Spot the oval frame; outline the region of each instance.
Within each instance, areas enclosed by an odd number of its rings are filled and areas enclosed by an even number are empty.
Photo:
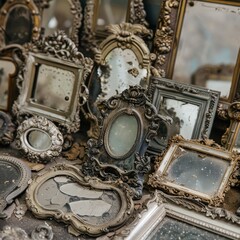
[[[36,40],[39,39],[41,30],[41,17],[38,9],[33,0],[13,0],[11,1],[6,1],[6,2],[1,9],[0,14],[0,27],[1,25],[4,30],[6,28],[6,24],[9,17],[9,13],[14,7],[18,7],[21,6],[27,8],[28,8],[32,18],[33,27],[31,37],[32,35],[32,40]],[[1,29],[0,30],[0,44],[1,46],[6,45],[5,42],[4,36],[5,32]]]
[[[63,141],[63,137],[61,133],[54,123],[43,117],[39,116],[35,116],[26,120],[21,123],[17,130],[16,142],[16,146],[24,152],[29,160],[33,162],[40,162],[45,163],[58,156],[59,156],[62,150]],[[36,130],[36,129],[40,131],[45,133],[51,138],[52,142],[51,146],[48,149],[40,150],[34,148],[28,143],[27,138],[27,134],[32,130]]]
[[[104,146],[106,151],[109,155],[111,157],[115,159],[120,159],[122,160],[127,158],[133,154],[137,148],[138,143],[139,144],[142,134],[142,130],[141,128],[142,124],[141,117],[137,111],[133,109],[132,110],[130,113],[127,108],[124,108],[116,114],[111,114],[110,113],[109,118],[111,118],[111,121],[109,121],[104,134]],[[138,123],[136,138],[134,143],[128,152],[124,154],[121,156],[117,156],[113,154],[110,148],[109,143],[109,136],[110,130],[115,120],[121,116],[122,115],[134,116],[137,121],[137,125]]]

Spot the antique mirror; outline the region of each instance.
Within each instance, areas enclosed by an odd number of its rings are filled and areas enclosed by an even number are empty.
[[[0,218],[2,218],[6,217],[4,210],[8,204],[12,203],[13,199],[25,190],[31,177],[31,172],[27,165],[24,164],[21,160],[14,157],[2,155],[0,155],[0,186],[1,184],[0,193]]]
[[[227,190],[229,190],[231,184],[237,183],[237,180],[234,171],[236,170],[238,158],[236,152],[230,152],[216,144],[213,140],[206,139],[204,140],[185,140],[180,136],[176,136],[171,139],[171,144],[164,154],[157,159],[156,164],[156,170],[149,178],[149,184],[153,187],[162,189],[174,195],[189,196],[193,199],[197,199],[200,201],[208,203],[211,205],[219,206],[223,201]]]
[[[47,8],[44,8],[42,18],[42,28],[44,28],[44,35],[47,36],[52,34],[56,31],[59,30],[63,30],[70,39],[78,46],[78,33],[80,26],[81,28],[82,20],[82,9],[81,4],[79,0],[64,0],[60,1],[54,0],[50,0]]]
[[[61,126],[69,133],[78,131],[80,126],[80,120],[79,116],[80,106],[85,103],[86,99],[85,94],[86,89],[84,83],[88,75],[91,71],[93,63],[91,59],[84,57],[77,49],[74,43],[61,31],[53,34],[45,38],[41,41],[36,42],[34,48],[29,49],[29,51],[24,70],[19,73],[18,78],[18,84],[20,91],[20,95],[15,103],[13,111],[20,121],[21,119],[21,115],[34,114],[45,117],[57,123]]]
[[[186,139],[200,139],[209,137],[212,127],[215,115],[220,94],[220,92],[206,89],[196,86],[177,82],[169,79],[159,78],[155,77],[150,80],[149,96],[153,99],[152,102],[158,110],[159,114],[171,117],[173,121],[171,125],[161,124],[156,137],[152,140],[149,146],[149,150],[155,152],[161,152],[167,145],[170,138],[178,133]]]
[[[0,144],[5,145],[7,145],[13,142],[15,136],[14,135],[14,134],[16,127],[13,123],[10,115],[4,112],[0,111]]]
[[[45,118],[40,116],[35,116],[22,122],[19,126],[17,130],[16,143],[17,148],[23,151],[26,156],[30,161],[37,162],[41,162],[45,163],[50,161],[54,159],[55,157],[59,156],[62,150],[63,140],[63,136],[59,130],[52,122]]]
[[[240,67],[238,58],[240,35],[240,27],[238,23],[240,18],[238,13],[240,5],[239,1],[212,0],[185,0],[181,1],[177,0],[170,5],[171,0],[164,0],[163,13],[154,41],[154,46],[157,56],[157,60],[155,66],[159,71],[161,75],[183,83],[192,83],[209,88],[213,90],[220,90],[221,94],[221,99],[226,102],[231,102],[235,94],[236,86],[238,81],[237,77]],[[213,75],[208,75],[208,67],[223,70],[225,65],[229,70],[228,74],[221,73],[217,73],[218,80],[216,76],[212,79]],[[200,82],[194,82],[194,76],[198,71],[202,71],[202,76],[206,75],[204,81]]]
[[[129,240],[134,239],[143,240],[145,239],[150,240],[189,239],[204,240],[208,239],[221,240],[238,239],[240,238],[239,225],[219,219],[213,219],[204,215],[202,213],[178,206],[169,201],[167,201],[157,192],[153,198],[143,203],[144,207],[134,222],[126,226],[124,231],[117,233],[117,237]],[[239,221],[239,218],[235,217],[236,221]]]
[[[5,47],[0,50],[0,110],[8,112],[11,112],[11,110],[14,100],[16,100],[18,93],[16,78],[20,68],[23,63],[24,59],[23,54],[23,49],[20,45],[16,45],[14,44]]]
[[[109,0],[88,0],[84,9],[84,18],[83,35],[81,43],[83,46],[89,50],[93,50],[93,48],[97,46],[108,34],[105,29],[108,25],[119,24],[126,22],[133,24],[140,24],[143,26],[148,27],[148,24],[145,19],[146,14],[144,8],[142,0],[113,0],[115,1]]]
[[[27,191],[26,198],[27,206],[37,218],[47,218],[51,217],[58,221],[61,221],[69,225],[69,232],[77,236],[83,234],[87,234],[95,237],[118,228],[128,220],[133,210],[133,202],[129,193],[129,189],[123,184],[115,182],[103,182],[95,178],[85,178],[78,168],[71,165],[63,164],[58,164],[43,173],[38,175],[34,178]]]
[[[157,132],[160,120],[166,121],[164,117],[162,118],[156,114],[156,109],[148,100],[145,94],[145,90],[139,86],[130,86],[130,88],[125,90],[119,95],[114,96],[100,105],[101,112],[101,116],[99,116],[99,126],[100,134],[98,139],[91,139],[88,141],[87,152],[88,159],[83,163],[83,172],[87,175],[100,177],[105,180],[113,180],[120,179],[125,182],[126,182],[132,187],[135,198],[140,198],[142,194],[143,182],[143,177],[150,169],[150,159],[144,155],[149,142]]]
[[[39,38],[41,29],[41,18],[39,12],[39,10],[35,4],[33,0],[7,0],[0,10],[0,46],[2,47],[6,45],[13,44],[18,44],[22,45],[26,43],[30,42]]]

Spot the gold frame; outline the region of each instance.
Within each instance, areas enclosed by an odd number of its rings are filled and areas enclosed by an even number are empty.
[[[237,168],[237,163],[239,158],[235,152],[226,151],[226,149],[221,147],[212,140],[207,139],[203,140],[186,140],[180,136],[176,136],[171,140],[171,144],[164,154],[157,159],[155,169],[156,169],[155,173],[151,174],[149,178],[148,184],[155,188],[159,188],[164,190],[169,193],[180,196],[189,197],[193,199],[200,200],[214,206],[219,206],[224,200],[225,194],[230,188],[230,186],[238,181],[236,177],[235,172]],[[218,185],[217,193],[213,194],[208,194],[195,190],[193,190],[180,184],[172,182],[172,181],[167,179],[166,171],[171,163],[175,160],[174,154],[180,147],[191,151],[192,150],[199,154],[199,156],[206,155],[217,158],[221,158],[223,160],[231,162],[225,171],[222,182]]]

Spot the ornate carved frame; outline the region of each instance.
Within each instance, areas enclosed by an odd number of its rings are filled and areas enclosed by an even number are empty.
[[[122,92],[121,95],[112,96],[108,101],[103,102],[100,107],[101,111],[101,115],[98,120],[99,122],[100,136],[96,139],[90,139],[88,142],[87,153],[88,157],[83,166],[84,175],[97,176],[104,180],[111,179],[120,179],[129,184],[133,189],[136,198],[140,198],[142,195],[143,181],[143,175],[150,170],[150,158],[144,156],[147,147],[150,140],[156,135],[160,119],[166,122],[166,119],[156,114],[156,109],[148,100],[145,94],[145,90],[139,86],[131,87]],[[135,116],[139,125],[136,139],[131,149],[128,153],[123,156],[115,157],[109,154],[109,148],[108,135],[111,125],[116,118],[123,114],[130,116]]]
[[[60,131],[59,130],[52,122],[45,118],[40,116],[35,116],[26,120],[21,123],[17,130],[16,142],[16,146],[24,152],[29,160],[35,162],[41,162],[45,163],[52,160],[53,159],[58,156],[59,156],[62,150],[63,141],[63,137]],[[43,150],[34,148],[29,142],[28,139],[28,134],[32,131],[33,131],[36,130],[44,133],[48,135],[48,136],[51,140],[51,144],[49,148]]]
[[[133,239],[137,239],[142,240],[147,238],[162,221],[166,216],[195,226],[206,230],[231,239],[239,239],[240,237],[239,230],[240,218],[227,211],[223,209],[217,208],[211,208],[198,204],[196,204],[199,213],[189,210],[190,209],[193,209],[194,203],[189,203],[189,208],[183,208],[176,205],[180,202],[185,202],[185,199],[177,198],[172,197],[170,198],[165,194],[159,191],[156,191],[153,197],[147,200],[143,205],[143,209],[135,219],[132,223],[125,227],[124,230],[115,234],[116,238],[123,238],[127,240]],[[224,218],[225,221],[214,218]],[[212,212],[214,212],[217,214],[212,215]],[[206,213],[205,217],[202,213]],[[227,219],[230,222],[226,222]]]
[[[171,80],[162,78],[152,77],[150,81],[150,85],[148,91],[149,96],[152,100],[152,102],[158,110],[160,109],[162,98],[172,99],[181,101],[189,103],[200,107],[199,108],[198,117],[196,121],[194,130],[191,139],[201,139],[208,138],[210,134],[214,119],[217,108],[218,101],[220,96],[220,93],[216,91],[206,89],[196,86],[181,83]],[[160,148],[153,147],[151,150],[154,151],[159,152]],[[193,114],[189,112],[189,115]]]
[[[167,150],[157,159],[155,169],[157,170],[149,176],[148,184],[155,188],[160,188],[171,194],[182,196],[189,196],[193,199],[200,200],[214,206],[218,206],[223,202],[226,192],[230,189],[230,185],[234,185],[238,181],[236,174],[238,168],[237,163],[239,158],[236,152],[232,152],[226,151],[226,149],[221,147],[212,140],[204,139],[206,140],[185,140],[180,136],[176,136],[171,140],[171,144]],[[180,150],[181,148],[187,151],[193,151],[199,154],[199,157],[203,156],[207,156],[217,158],[229,162],[229,166],[225,170],[222,180],[215,194],[208,194],[195,190],[193,190],[180,184],[170,181],[167,177],[166,172],[170,164],[178,158],[175,155],[178,149]]]
[[[15,67],[15,72],[9,75],[8,84],[8,101],[7,108],[5,108],[1,107],[1,102],[0,105],[0,110],[10,112],[13,104],[17,97],[18,93],[17,85],[16,82],[16,78],[23,64],[24,60],[24,50],[21,46],[16,44],[11,44],[13,45],[9,45],[1,49],[0,54],[0,60],[5,60],[3,61],[11,62]]]
[[[95,31],[94,33],[95,24],[97,16],[96,15],[98,11],[97,10],[99,6],[100,2],[99,0],[88,0],[85,7],[84,12],[84,18],[83,35],[82,39],[81,44],[89,50],[91,50],[95,47],[97,46],[96,41],[97,41],[97,37]],[[146,13],[144,9],[143,1],[141,0],[128,0],[129,4],[127,5],[129,5],[126,22],[128,22],[132,24],[140,24],[143,26],[148,27],[148,24],[145,19]]]
[[[158,70],[161,77],[166,77],[171,79],[172,77],[180,36],[187,2],[187,0],[164,0],[160,15],[158,24],[158,28],[156,31],[154,39],[154,52],[157,56],[154,66]],[[239,55],[237,60],[233,77],[230,94],[228,99],[221,99],[225,102],[231,102],[236,94],[236,88],[239,77],[240,72],[239,68],[240,64],[240,56]],[[195,0],[191,2],[197,1],[210,2],[222,4],[233,5],[238,5],[240,6],[237,0],[228,1],[224,0]],[[235,50],[238,51],[238,49]]]
[[[7,20],[9,16],[9,13],[13,8],[21,6],[28,8],[31,14],[33,24],[32,35],[32,40],[36,40],[39,39],[41,31],[41,17],[39,11],[33,0],[13,0],[11,1],[6,1],[2,8],[1,7],[0,16],[0,27],[1,25],[0,32],[0,46],[4,46],[5,44],[5,39],[4,37]]]
[[[27,188],[29,181],[31,177],[31,172],[29,168],[19,159],[14,157],[8,156],[0,155],[0,160],[1,162],[5,162],[5,164],[9,166],[10,165],[17,169],[19,173],[19,180],[15,182],[12,182],[13,186],[5,192],[3,196],[0,196],[0,218],[5,218],[6,216],[4,212],[3,211],[7,205],[8,204],[12,203],[13,199],[21,193]]]
[[[0,111],[0,121],[2,122],[2,126],[0,128],[0,144],[7,145],[11,143],[14,139],[14,133],[16,129],[16,127],[12,122],[10,115],[9,115],[4,112]]]
[[[34,114],[40,115],[46,117],[51,120],[56,122],[61,126],[69,133],[78,131],[80,126],[80,117],[79,119],[80,106],[86,102],[87,92],[85,85],[86,78],[91,71],[94,62],[89,58],[85,58],[82,53],[78,51],[75,45],[63,32],[59,31],[33,44],[28,46],[28,55],[24,69],[18,74],[18,85],[20,92],[19,96],[13,107],[13,112],[21,122],[21,115]],[[72,72],[75,76],[74,87],[70,98],[68,111],[58,111],[52,108],[34,102],[32,98],[33,88],[34,84],[38,81],[38,73],[37,68],[42,64]]]
[[[127,221],[131,214],[133,210],[133,202],[129,193],[129,189],[123,184],[118,182],[103,182],[98,179],[94,178],[88,178],[84,177],[78,168],[70,165],[64,164],[58,164],[48,170],[44,173],[35,177],[27,190],[26,199],[27,205],[29,209],[33,212],[36,217],[43,218],[53,217],[58,221],[64,222],[70,225],[68,230],[76,235],[87,234],[93,236],[97,236],[106,233],[111,230],[119,228],[123,224]],[[58,176],[65,176],[75,181],[81,186],[95,190],[107,190],[116,192],[121,200],[121,204],[120,209],[116,217],[107,223],[101,224],[93,224],[85,222],[81,217],[79,217],[73,213],[65,213],[60,209],[50,210],[43,206],[38,202],[37,193],[42,184],[48,180]]]

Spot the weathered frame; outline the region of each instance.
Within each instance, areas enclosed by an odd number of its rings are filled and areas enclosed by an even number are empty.
[[[158,26],[154,39],[154,52],[157,56],[154,66],[159,72],[162,77],[172,78],[178,47],[184,17],[186,6],[188,0],[164,0],[163,5],[159,19]],[[230,93],[227,99],[225,98],[220,99],[224,102],[231,102],[235,97],[235,95],[240,95],[236,91],[236,89],[240,72],[239,68],[240,64],[240,58],[238,53],[238,58],[236,61],[235,69],[233,75]],[[236,0],[229,1],[223,0],[196,0],[204,2],[240,6],[240,3]]]
[[[26,8],[30,11],[32,19],[33,24],[32,35],[32,39],[33,41],[39,39],[41,31],[41,18],[38,7],[35,4],[33,0],[14,0],[12,1],[6,1],[6,2],[1,9],[0,16],[0,24],[1,28],[0,31],[0,46],[4,46],[5,44],[5,37],[4,39],[5,29],[6,25],[8,17],[9,17],[9,13],[13,8],[21,6]]]
[[[16,129],[16,127],[13,123],[11,119],[10,115],[7,114],[7,113],[0,111],[0,121],[2,122],[2,126],[0,128],[0,144],[7,145],[14,141],[14,133]]]
[[[63,141],[63,137],[61,133],[58,129],[52,122],[45,118],[40,116],[35,116],[33,117],[28,119],[22,122],[19,126],[17,130],[16,142],[16,146],[23,151],[26,156],[30,161],[37,162],[41,162],[45,163],[52,160],[53,159],[58,156],[59,156],[62,150]],[[27,134],[34,130],[36,130],[45,133],[51,140],[51,144],[48,149],[40,150],[33,147],[31,145],[28,141]]]
[[[35,216],[39,218],[45,218],[52,217],[57,220],[62,221],[70,225],[69,230],[76,235],[87,234],[93,236],[97,236],[105,233],[113,229],[120,227],[130,217],[133,210],[133,202],[129,193],[129,189],[123,184],[115,182],[116,183],[105,183],[95,178],[85,178],[77,167],[65,164],[58,164],[51,168],[47,171],[41,175],[36,176],[33,180],[27,191],[26,200],[28,208],[32,211]],[[121,204],[120,210],[116,218],[107,223],[103,224],[96,225],[84,222],[81,218],[76,215],[72,213],[65,213],[59,209],[53,210],[49,210],[39,204],[38,200],[36,195],[39,188],[44,182],[56,176],[66,176],[70,178],[75,180],[79,185],[87,187],[91,189],[97,189],[102,190],[102,189],[114,191],[117,193],[121,200]]]
[[[82,53],[78,52],[75,44],[61,31],[47,37],[43,41],[39,41],[34,45],[29,47],[29,52],[25,67],[18,75],[18,86],[20,90],[20,94],[13,107],[13,113],[20,119],[21,115],[32,114],[40,115],[58,123],[69,133],[78,131],[80,126],[80,117],[79,119],[80,106],[86,102],[86,97],[82,91],[86,91],[85,85],[85,81],[93,66],[93,61],[89,58],[85,58]],[[42,65],[41,64],[68,71],[73,73],[75,77],[74,86],[68,106],[70,108],[68,112],[58,111],[54,109],[34,102],[32,98],[33,91],[33,87],[36,83],[38,79],[37,76],[37,67]]]
[[[150,175],[148,183],[153,187],[162,189],[172,194],[183,196],[190,196],[194,199],[198,199],[211,205],[218,206],[224,201],[225,193],[229,190],[230,186],[238,181],[236,177],[235,172],[237,168],[238,157],[236,152],[230,152],[213,142],[215,141],[204,139],[206,140],[186,140],[179,136],[175,136],[171,141],[171,144],[162,156],[160,156],[156,162],[156,171]],[[175,152],[182,147],[186,151],[194,151],[199,154],[199,157],[204,156],[208,156],[218,158],[230,163],[226,169],[221,182],[217,189],[216,194],[208,194],[195,190],[189,188],[173,182],[167,179],[166,172],[170,164],[175,160],[177,160],[174,155]]]

